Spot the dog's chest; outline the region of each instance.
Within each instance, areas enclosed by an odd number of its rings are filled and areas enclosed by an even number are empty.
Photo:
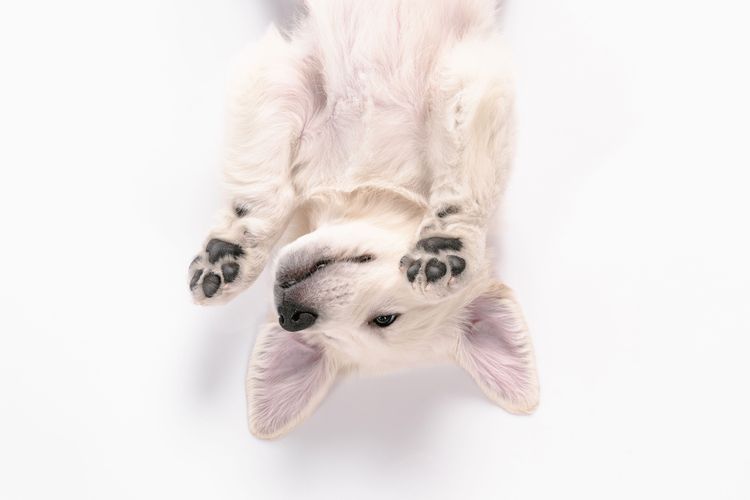
[[[300,146],[299,162],[296,169],[295,181],[302,192],[321,187],[329,187],[350,190],[364,184],[395,185],[425,197],[430,193],[431,175],[429,165],[425,164],[424,154],[429,118],[424,101],[413,102],[413,89],[399,86],[399,81],[390,81],[363,73],[360,84],[354,83],[342,92],[332,94],[325,110],[313,120]]]

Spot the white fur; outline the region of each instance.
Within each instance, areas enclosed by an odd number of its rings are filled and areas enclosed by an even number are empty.
[[[238,278],[207,298],[198,285],[193,292],[197,303],[222,303],[249,286],[261,272],[277,242],[287,243],[277,255],[278,264],[293,260],[295,255],[317,253],[345,258],[369,253],[377,258],[368,264],[341,263],[317,277],[312,300],[322,304],[324,313],[313,327],[292,335],[270,323],[255,346],[268,345],[269,334],[314,346],[325,354],[327,379],[319,388],[310,388],[309,404],[286,421],[271,425],[253,410],[259,394],[290,387],[259,387],[268,353],[257,346],[248,374],[248,399],[251,431],[260,437],[277,437],[301,422],[322,399],[336,373],[356,371],[378,372],[428,362],[455,360],[478,378],[461,348],[467,325],[467,308],[476,298],[497,290],[485,252],[487,227],[510,170],[513,139],[513,98],[507,51],[494,29],[494,0],[313,0],[307,3],[308,14],[287,40],[274,27],[245,57],[233,89],[225,173],[230,202],[209,237],[237,243],[244,249]],[[461,238],[467,267],[463,275],[428,284],[422,276],[410,285],[398,263],[405,253],[420,258],[416,240],[433,235]],[[479,385],[493,400],[513,411],[528,412],[538,404],[533,356],[519,308],[513,307],[519,329],[513,333],[526,347],[520,364],[528,373],[527,399],[509,402],[477,378]],[[397,322],[384,330],[371,326],[371,317],[391,311],[402,313]],[[448,205],[461,210],[445,218],[435,215]],[[234,214],[237,205],[248,209],[244,218]],[[509,291],[503,300],[513,301]]]

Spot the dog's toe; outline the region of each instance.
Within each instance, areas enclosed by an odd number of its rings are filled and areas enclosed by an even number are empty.
[[[203,269],[197,269],[193,274],[191,278],[189,286],[190,290],[193,290],[197,285],[203,273]]]
[[[448,264],[451,270],[451,276],[458,276],[463,273],[466,267],[466,263],[465,259],[455,255],[449,255],[447,258]]]
[[[208,299],[214,296],[218,290],[221,284],[221,278],[215,273],[210,272],[203,278],[202,289],[204,294]]]
[[[407,279],[411,283],[413,283],[417,276],[421,268],[422,263],[421,259],[417,259],[410,264],[406,272]]]
[[[442,262],[436,258],[431,258],[427,263],[425,267],[425,275],[427,283],[433,283],[441,278],[446,274],[447,270],[447,266]]]
[[[240,270],[240,266],[235,262],[224,263],[221,267],[221,271],[223,278],[226,283],[231,283],[235,280],[238,275]]]

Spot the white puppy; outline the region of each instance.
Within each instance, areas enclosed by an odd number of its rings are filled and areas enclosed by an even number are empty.
[[[453,360],[469,372],[490,399],[511,412],[528,413],[538,405],[538,388],[532,349],[522,314],[509,289],[493,279],[486,253],[487,230],[495,205],[504,188],[511,161],[513,136],[513,99],[506,52],[495,31],[495,0],[308,0],[298,26],[285,38],[273,27],[252,52],[232,96],[230,137],[225,172],[230,194],[229,203],[189,270],[190,288],[197,304],[223,303],[248,287],[262,271],[277,243],[284,243],[276,260],[274,295],[278,319],[268,323],[259,335],[248,370],[247,389],[250,431],[260,438],[274,438],[289,431],[311,413],[339,375],[355,371],[380,372],[420,363]]]

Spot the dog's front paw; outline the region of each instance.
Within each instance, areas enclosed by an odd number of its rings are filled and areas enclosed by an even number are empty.
[[[400,268],[413,289],[439,298],[444,296],[459,287],[466,278],[469,272],[466,256],[466,245],[461,238],[437,236],[420,239],[412,252],[401,259]]]
[[[190,290],[196,303],[205,304],[224,302],[248,286],[254,277],[250,277],[251,270],[249,269],[246,250],[239,245],[220,239],[214,238],[209,240],[204,250],[197,255],[190,265],[188,276]]]

